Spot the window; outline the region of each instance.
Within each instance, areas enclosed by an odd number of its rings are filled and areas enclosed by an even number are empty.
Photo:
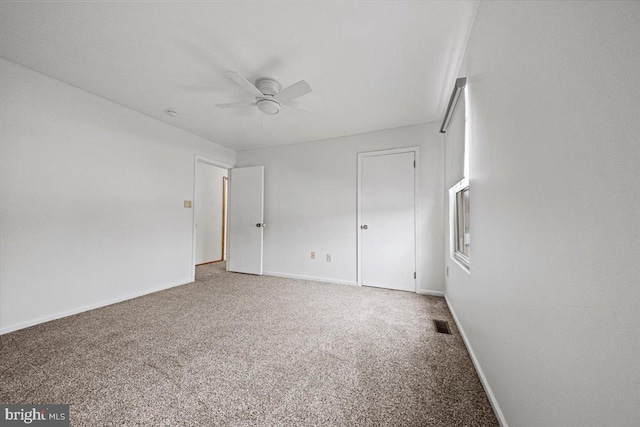
[[[465,78],[458,78],[456,83],[441,131],[445,131],[445,185],[449,190],[450,257],[468,272],[470,272],[470,200],[469,177],[471,123],[469,103],[469,89]],[[451,117],[447,123],[447,117]]]
[[[468,179],[465,178],[450,189],[450,201],[452,233],[451,246],[452,257],[467,269],[470,267],[470,205],[470,195]]]

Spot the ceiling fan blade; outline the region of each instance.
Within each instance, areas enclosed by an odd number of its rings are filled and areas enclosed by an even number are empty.
[[[308,83],[302,80],[295,83],[280,91],[274,98],[280,102],[285,102],[296,98],[304,95],[311,92],[312,90]]]
[[[248,92],[257,97],[264,97],[263,93],[240,74],[234,71],[228,71],[224,73],[230,78],[235,81],[238,85],[242,87]]]
[[[217,104],[214,106],[221,108],[230,108],[239,107],[250,106],[254,106],[257,104],[254,102],[245,102],[241,103],[233,103],[221,104]]]

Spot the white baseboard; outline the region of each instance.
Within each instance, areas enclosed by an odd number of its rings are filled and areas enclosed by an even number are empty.
[[[418,290],[417,293],[423,295],[428,295],[440,297],[444,297],[445,296],[444,292],[440,291],[436,291],[430,290],[420,289],[422,290]]]
[[[355,286],[359,286],[358,285],[357,281],[350,281],[320,277],[300,275],[294,274],[274,272],[268,271],[263,271],[263,275],[276,277],[289,278],[322,282],[328,283],[343,284]],[[420,289],[416,293],[425,295],[429,295],[441,297],[445,296],[444,292]]]
[[[478,375],[496,415],[501,427],[509,427],[502,411],[501,410],[497,400],[494,395],[486,377],[477,358],[462,326],[449,299],[445,292],[444,296],[445,300],[463,340],[468,352],[470,355],[475,368]]]
[[[352,285],[357,286],[357,281],[351,281],[335,279],[319,277],[300,275],[284,273],[265,271],[263,271],[263,275],[276,277],[289,278],[329,283]]]
[[[88,305],[74,309],[60,312],[50,315],[0,328],[0,335],[33,326],[50,321],[77,314],[98,308],[121,302],[170,288],[183,285],[192,282],[174,283],[138,292]]]

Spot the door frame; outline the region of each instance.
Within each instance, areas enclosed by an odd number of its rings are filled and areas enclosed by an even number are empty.
[[[196,254],[196,222],[195,207],[197,202],[196,198],[197,172],[197,167],[199,162],[224,169],[228,171],[234,166],[199,155],[195,155],[194,158],[193,179],[192,208],[192,252],[190,269],[191,273],[190,282],[195,282],[195,274],[196,268],[195,264]]]
[[[225,176],[223,179],[223,191],[222,198],[223,196],[222,205],[222,225],[221,260],[222,261],[226,260],[226,252],[227,230],[227,208],[228,192],[228,188],[229,176]]]
[[[358,286],[362,286],[362,230],[360,229],[362,214],[362,170],[364,158],[371,157],[412,152],[414,153],[415,166],[414,175],[414,247],[416,276],[414,292],[418,292],[421,274],[421,269],[418,262],[420,258],[419,231],[419,194],[420,146],[411,146],[401,148],[378,150],[358,153],[357,180],[357,212],[356,221],[357,243],[357,282]]]

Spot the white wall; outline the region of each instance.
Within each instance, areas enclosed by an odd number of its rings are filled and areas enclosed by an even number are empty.
[[[196,168],[196,193],[194,206],[196,217],[196,264],[222,260],[222,253],[223,199],[223,177],[227,176],[228,170],[198,161]]]
[[[442,140],[436,123],[399,128],[321,141],[237,152],[238,166],[265,165],[265,204],[264,265],[265,273],[310,278],[356,284],[357,262],[356,242],[357,236],[357,153],[399,147],[420,146],[420,166],[418,171],[420,182],[419,254],[418,277],[420,290],[442,292],[444,288],[443,255],[442,237],[443,213],[442,189],[443,181],[442,165],[443,161]],[[326,263],[326,253],[332,254],[332,263]],[[316,260],[310,258],[310,251],[316,251]]]
[[[445,290],[509,426],[640,426],[640,262],[640,193],[635,186],[640,180],[640,2],[487,2],[480,5],[461,74],[469,77],[472,128],[471,175],[471,272],[470,276],[447,257],[450,274]]]
[[[1,216],[0,331],[5,332],[95,306],[189,281],[192,273],[192,210],[183,208],[183,201],[193,199],[194,157],[196,153],[233,165],[235,152],[8,61],[0,59]]]

